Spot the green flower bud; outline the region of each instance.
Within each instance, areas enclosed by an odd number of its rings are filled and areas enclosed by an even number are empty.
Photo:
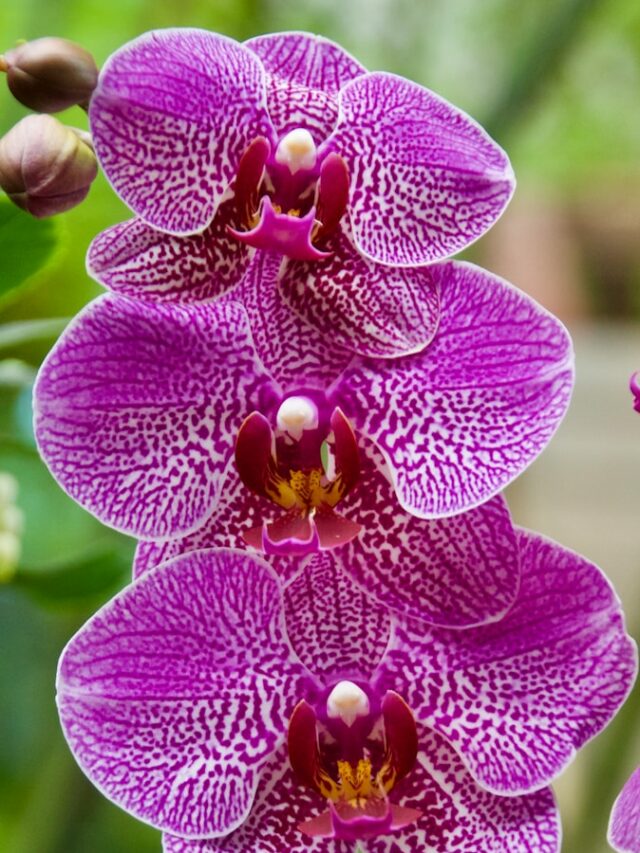
[[[0,60],[0,70],[6,70],[9,89],[17,100],[32,110],[48,113],[58,112],[76,104],[86,107],[97,82],[98,70],[92,55],[79,45],[64,39],[48,37],[24,43],[6,53]]]
[[[0,186],[14,203],[38,218],[55,215],[76,206],[85,198],[97,173],[97,162],[92,148],[81,138],[80,133],[63,125],[56,119],[47,115],[32,115],[23,119],[0,140]]]
[[[11,475],[0,471],[0,583],[8,583],[14,576],[19,562],[21,550],[21,542],[20,538],[23,528],[23,514],[15,504],[18,488],[17,480]]]

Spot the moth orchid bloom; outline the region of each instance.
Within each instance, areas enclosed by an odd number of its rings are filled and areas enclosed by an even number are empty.
[[[632,375],[630,379],[629,386],[633,396],[633,403],[635,411],[640,412],[640,372],[637,372]]]
[[[165,540],[192,533],[206,525],[229,535],[229,517],[238,521],[232,537],[215,544],[256,545],[271,553],[347,547],[360,554],[351,567],[361,584],[379,564],[375,579],[381,599],[429,621],[469,626],[502,615],[513,601],[519,578],[510,520],[501,499],[487,503],[545,447],[568,405],[573,376],[570,342],[562,325],[523,294],[472,266],[453,263],[433,268],[446,282],[439,336],[423,353],[391,361],[352,359],[336,377],[330,349],[307,353],[304,341],[293,336],[286,341],[291,381],[286,387],[275,382],[258,361],[244,310],[237,303],[196,305],[152,304],[107,295],[91,304],[70,326],[43,365],[35,389],[35,430],[42,455],[65,491],[107,524],[144,540]],[[436,562],[439,552],[450,554],[450,561]],[[377,551],[383,555],[379,562],[368,558]]]
[[[414,268],[443,259],[476,240],[498,219],[514,189],[514,178],[506,154],[467,116],[423,87],[390,73],[369,73],[340,47],[320,37],[301,32],[260,36],[243,44],[202,30],[176,29],[148,33],[123,47],[106,62],[91,102],[90,119],[97,156],[110,182],[138,217],[109,229],[95,240],[88,255],[88,271],[111,290],[146,300],[210,301],[228,292],[247,303],[253,327],[272,321],[261,301],[246,297],[247,280],[277,290],[277,301],[342,346],[366,355],[390,357],[421,349],[434,336],[438,316],[438,289],[428,270]],[[269,366],[269,335],[257,345],[263,360]]]
[[[640,768],[638,768],[625,784],[612,809],[608,832],[608,841],[611,847],[620,853],[640,853]]]
[[[78,763],[103,793],[136,817],[163,831],[166,853],[321,851],[355,852],[357,842],[367,853],[492,851],[554,853],[560,849],[558,818],[548,785],[572,759],[577,749],[606,725],[627,696],[636,671],[635,646],[625,632],[619,602],[601,572],[579,556],[528,532],[518,531],[523,581],[514,607],[501,622],[462,631],[425,626],[380,606],[319,554],[284,584],[260,558],[238,550],[212,549],[181,556],[147,572],[90,619],[63,651],[58,673],[58,704],[63,728]]]

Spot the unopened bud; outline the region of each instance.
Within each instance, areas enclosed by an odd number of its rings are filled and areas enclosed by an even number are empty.
[[[5,70],[10,91],[17,100],[34,111],[49,113],[60,111],[77,104],[86,107],[97,82],[98,70],[92,55],[79,45],[64,39],[47,37],[21,44],[4,55],[0,60],[0,69]]]
[[[0,530],[0,583],[7,583],[13,579],[19,562],[21,550],[21,542],[17,535]]]
[[[32,115],[23,119],[0,140],[0,186],[14,203],[38,218],[50,216],[63,212],[79,204],[86,196],[97,173],[97,161],[92,150],[73,129],[64,126],[56,119],[47,115]]]

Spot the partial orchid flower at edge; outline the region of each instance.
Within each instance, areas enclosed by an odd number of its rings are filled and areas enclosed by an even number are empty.
[[[640,768],[637,768],[625,784],[614,804],[611,814],[608,831],[608,841],[612,848],[620,853],[640,853]]]
[[[284,585],[262,561],[246,553],[222,549],[198,551],[152,569],[97,613],[67,645],[59,666],[58,701],[63,727],[76,760],[101,791],[136,817],[163,831],[166,853],[323,851],[352,852],[357,838],[365,853],[437,853],[489,849],[505,853],[557,853],[560,841],[557,814],[548,785],[572,759],[577,749],[606,725],[625,699],[637,671],[636,649],[624,630],[619,603],[602,573],[582,558],[532,533],[517,532],[524,574],[517,602],[501,623],[460,631],[431,628],[379,606],[319,554]]]

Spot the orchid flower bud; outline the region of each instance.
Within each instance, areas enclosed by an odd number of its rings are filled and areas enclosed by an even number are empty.
[[[17,100],[34,111],[49,113],[57,112],[77,104],[86,107],[97,82],[98,70],[92,55],[79,45],[64,39],[47,37],[21,44],[0,57],[0,70],[6,70],[9,89]]]
[[[23,119],[0,140],[0,185],[14,203],[36,217],[41,218],[63,212],[74,207],[84,199],[97,173],[97,163],[95,155],[89,144],[81,138],[81,133],[63,125],[56,119],[47,115],[32,115]]]

